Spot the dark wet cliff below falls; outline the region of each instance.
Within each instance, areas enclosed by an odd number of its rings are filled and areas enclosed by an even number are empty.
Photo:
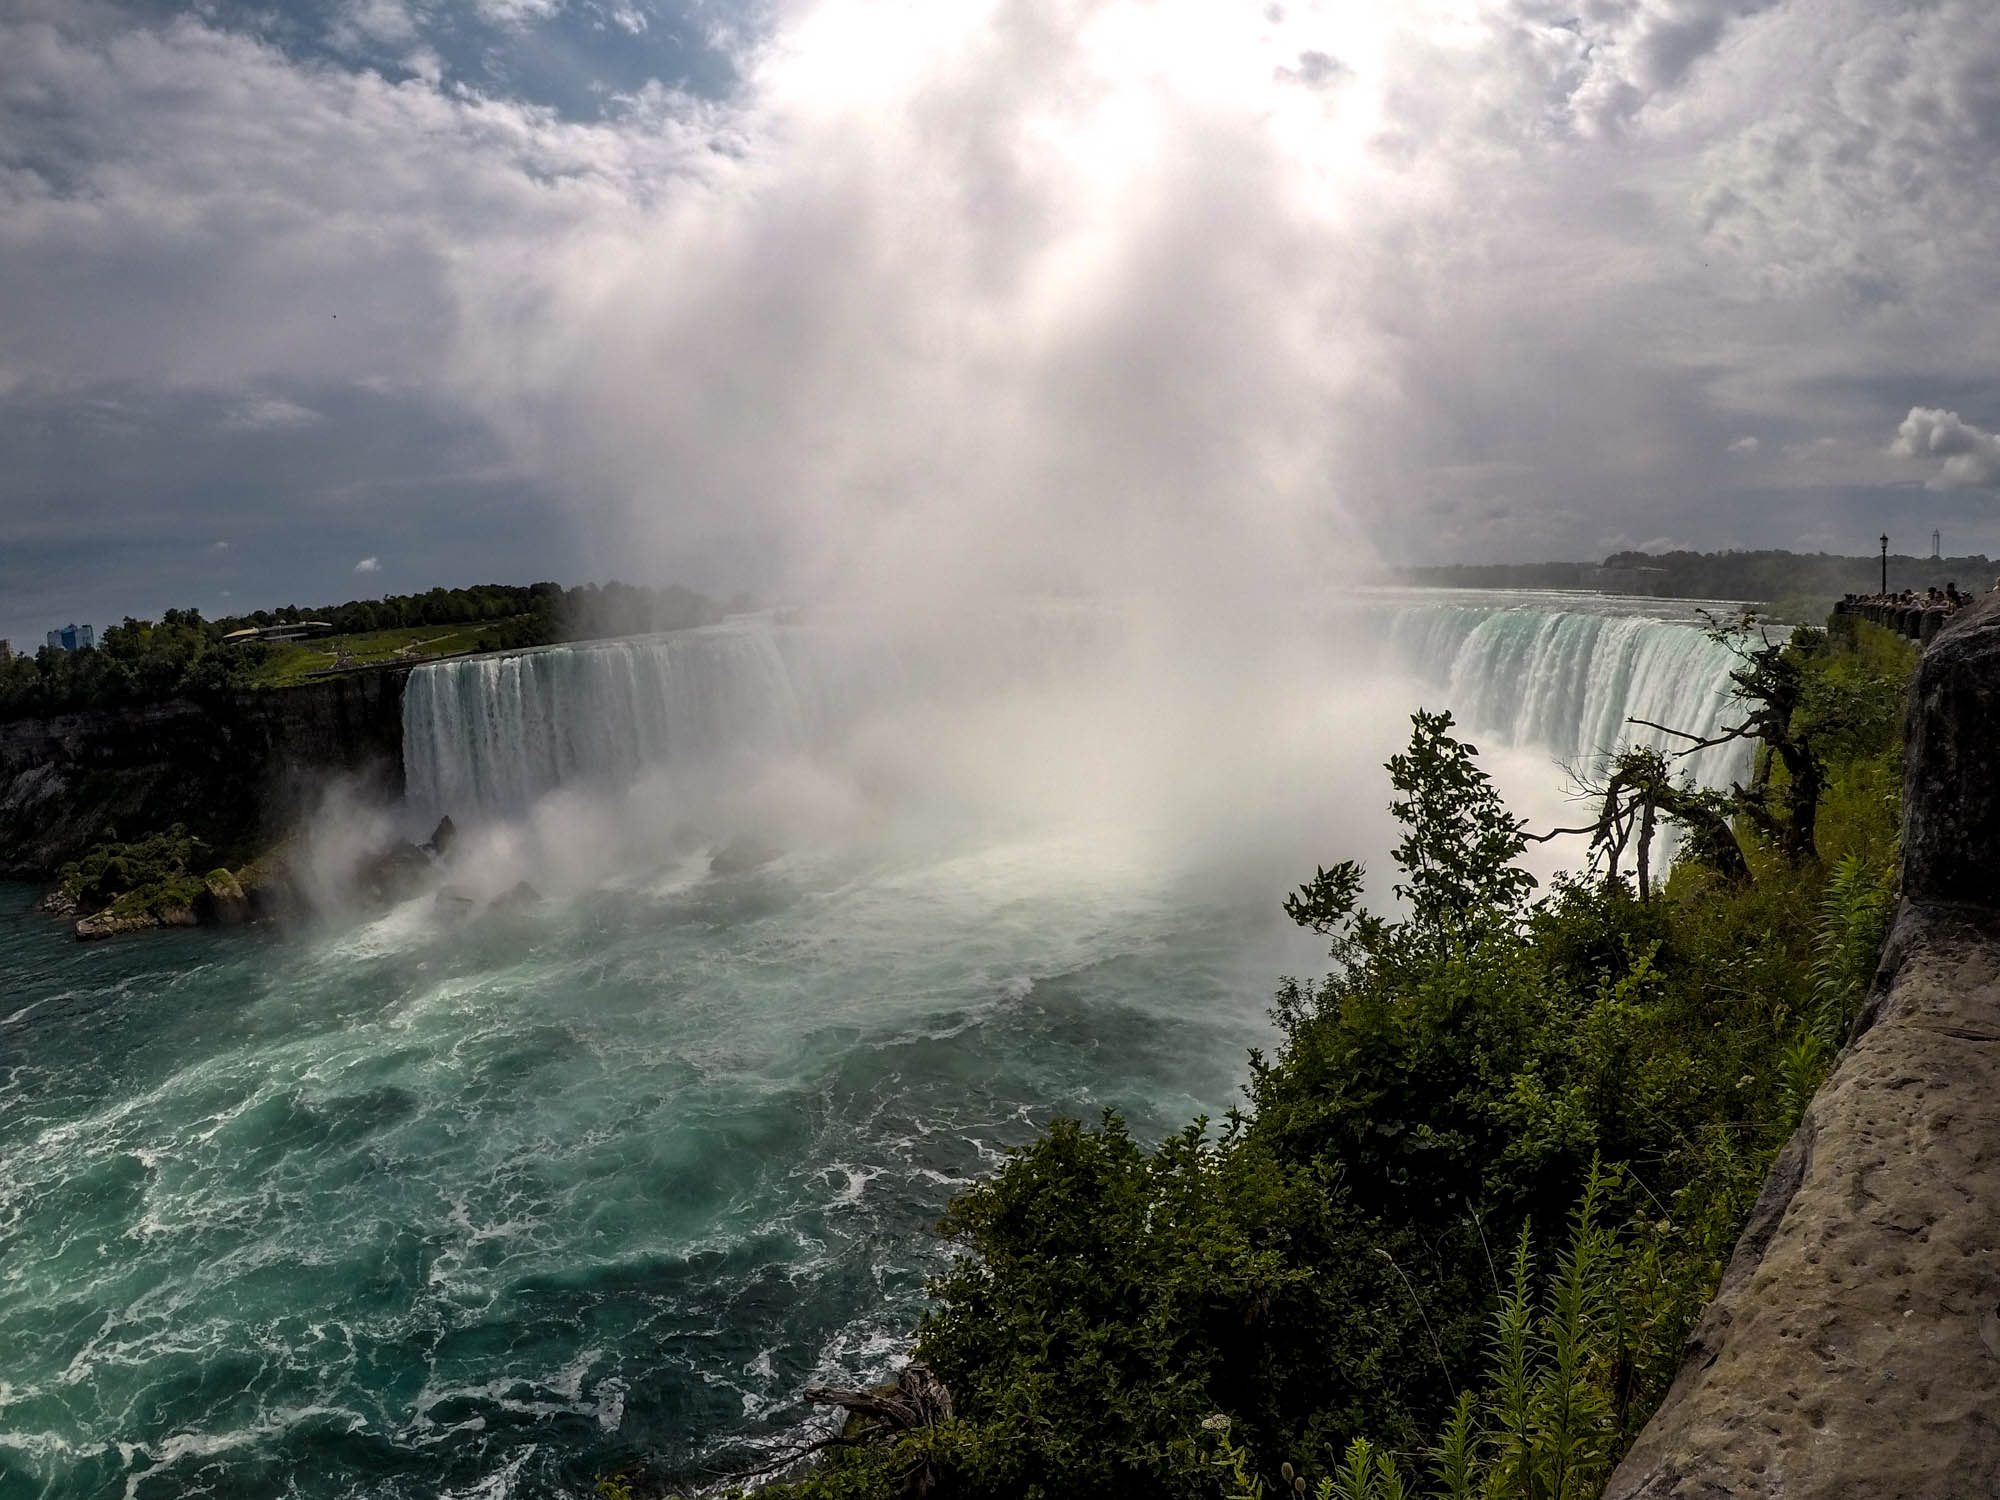
[[[229,845],[239,858],[249,857],[259,837],[288,827],[332,777],[348,777],[376,796],[401,795],[402,701],[407,669],[348,673],[293,687],[0,721],[0,878],[43,879],[108,835],[130,840],[182,822],[217,847]]]

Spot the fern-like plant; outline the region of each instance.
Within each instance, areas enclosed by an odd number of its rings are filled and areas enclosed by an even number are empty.
[[[1600,1492],[1622,1437],[1613,1384],[1618,1363],[1619,1247],[1615,1233],[1599,1224],[1599,1207],[1617,1173],[1593,1164],[1565,1246],[1538,1298],[1530,1234],[1525,1228],[1516,1246],[1511,1279],[1494,1319],[1488,1380],[1482,1392],[1462,1392],[1428,1456],[1433,1496],[1446,1500],[1584,1500]],[[1410,1500],[1416,1482],[1398,1457],[1359,1437],[1350,1444],[1338,1468],[1312,1491],[1315,1500]],[[1247,1456],[1225,1442],[1221,1465],[1229,1475],[1228,1500],[1262,1500],[1262,1482],[1247,1474]]]
[[[1821,900],[1814,941],[1812,1033],[1830,1054],[1842,1046],[1872,975],[1893,914],[1893,865],[1871,865],[1858,853],[1848,853],[1831,870]]]

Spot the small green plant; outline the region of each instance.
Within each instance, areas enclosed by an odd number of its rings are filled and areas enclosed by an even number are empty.
[[[80,860],[64,864],[59,873],[59,888],[87,913],[111,907],[123,914],[156,913],[166,908],[190,906],[204,888],[204,879],[193,871],[208,848],[179,823],[169,829],[129,843],[107,842],[95,846]]]
[[[1819,909],[1812,968],[1813,1008],[1810,1020],[1812,1035],[1830,1052],[1837,1050],[1844,1041],[1870,981],[1893,914],[1894,864],[1871,865],[1857,852],[1849,852],[1829,872]]]

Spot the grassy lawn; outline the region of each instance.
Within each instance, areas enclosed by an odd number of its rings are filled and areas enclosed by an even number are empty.
[[[496,620],[465,624],[403,627],[360,633],[327,636],[301,642],[274,644],[252,682],[259,687],[290,686],[304,681],[310,673],[340,665],[377,665],[403,660],[422,660],[472,651],[479,636],[495,632],[505,621]]]

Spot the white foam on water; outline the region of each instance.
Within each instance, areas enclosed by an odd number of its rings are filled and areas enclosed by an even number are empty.
[[[546,1440],[553,1428],[700,1455],[791,1443],[799,1386],[880,1380],[905,1352],[922,1280],[949,1251],[927,1232],[948,1196],[1063,1109],[1089,1116],[1111,1103],[1153,1132],[1234,1101],[1245,1047],[1269,1043],[1268,987],[1324,957],[1275,908],[1311,864],[1386,848],[1382,758],[1405,738],[1410,706],[1453,707],[1504,785],[1561,803],[1549,761],[1616,742],[1632,715],[1703,729],[1725,711],[1726,657],[1692,625],[1595,603],[1394,595],[1312,615],[1320,652],[1189,664],[1201,694],[1161,693],[1159,653],[1124,649],[1104,612],[1054,610],[973,650],[888,648],[829,629],[750,619],[700,633],[422,667],[410,679],[412,818],[452,812],[473,883],[490,895],[525,877],[551,898],[528,915],[445,925],[421,899],[351,930],[287,945],[217,943],[197,974],[151,966],[56,1006],[55,985],[11,1008],[8,1038],[71,1037],[70,1060],[0,1111],[0,1341],[23,1351],[0,1394],[14,1462],[52,1495],[117,1442],[135,1467],[291,1463],[268,1417],[159,1406],[157,1391],[223,1366],[257,1412],[345,1412],[410,1461],[412,1493],[438,1493],[447,1463],[467,1496],[547,1495],[573,1454]],[[720,1425],[661,1430],[660,1393],[729,1390]],[[314,1500],[359,1493],[336,1473],[298,1467],[277,1481]],[[163,1028],[114,1057],[126,1027]]]

